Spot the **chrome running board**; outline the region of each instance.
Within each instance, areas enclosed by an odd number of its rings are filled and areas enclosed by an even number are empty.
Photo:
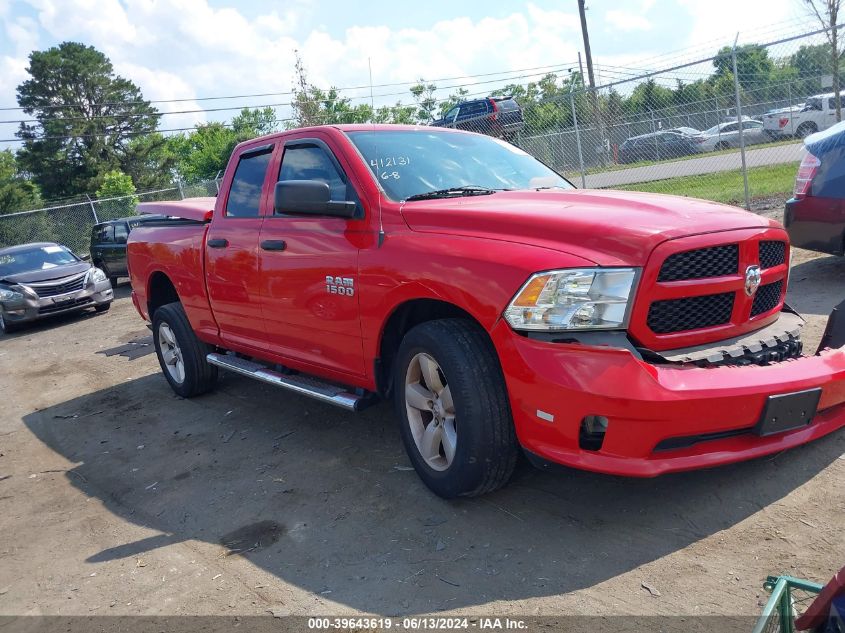
[[[349,392],[346,388],[329,383],[313,377],[299,374],[283,374],[257,362],[239,357],[232,354],[210,353],[207,357],[207,362],[223,369],[255,379],[296,393],[352,411],[359,411],[373,403],[376,399],[373,394],[359,395]]]

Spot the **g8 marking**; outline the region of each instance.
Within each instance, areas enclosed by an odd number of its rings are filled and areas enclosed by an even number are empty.
[[[353,278],[326,275],[326,291],[330,294],[337,294],[351,297],[354,296],[354,282]]]

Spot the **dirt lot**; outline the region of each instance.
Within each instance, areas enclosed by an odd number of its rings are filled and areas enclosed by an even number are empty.
[[[0,614],[266,614],[423,613],[437,610],[490,614],[757,614],[765,597],[760,585],[768,574],[782,572],[823,582],[845,562],[845,531],[841,530],[845,495],[845,433],[840,432],[808,446],[751,463],[649,480],[633,480],[573,471],[542,473],[522,465],[510,487],[481,499],[447,502],[430,495],[409,468],[389,406],[384,403],[356,416],[228,374],[215,393],[189,402],[175,397],[160,374],[153,354],[134,359],[97,353],[147,334],[122,285],[112,311],[105,315],[55,321],[0,339],[0,541]],[[845,259],[797,252],[789,299],[808,319],[808,348],[815,348],[828,311],[845,296]]]

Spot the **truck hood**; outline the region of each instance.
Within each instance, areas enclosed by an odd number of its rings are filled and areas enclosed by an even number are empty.
[[[11,284],[22,284],[40,282],[63,278],[82,273],[93,267],[89,262],[82,261],[62,265],[51,268],[23,272],[10,275],[0,278],[0,281]]]
[[[623,191],[585,189],[500,192],[490,195],[408,202],[403,205],[402,214],[410,229],[419,232],[433,232],[530,244],[569,253],[605,266],[643,266],[654,247],[667,240],[699,234],[739,229],[779,227],[777,222],[730,206],[684,197]]]

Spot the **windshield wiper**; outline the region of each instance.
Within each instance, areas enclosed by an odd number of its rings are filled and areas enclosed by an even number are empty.
[[[409,196],[404,200],[408,201],[429,199],[445,197],[456,197],[482,195],[489,195],[499,191],[504,191],[508,189],[493,189],[485,187],[471,185],[467,186],[462,186],[430,191]]]

